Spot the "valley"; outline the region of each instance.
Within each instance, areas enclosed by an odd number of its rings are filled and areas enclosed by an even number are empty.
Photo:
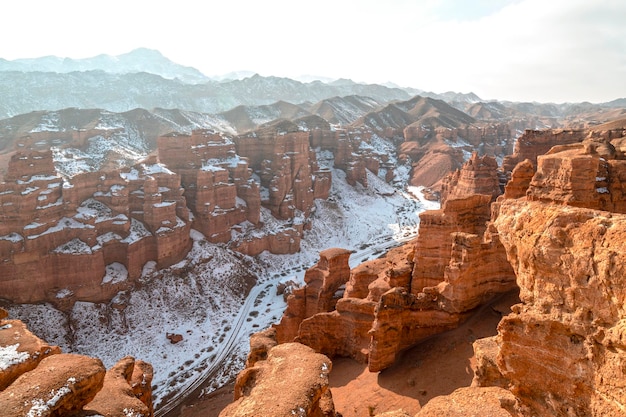
[[[0,109],[0,317],[0,383],[7,386],[0,399],[6,402],[25,375],[36,375],[48,362],[90,357],[94,378],[100,378],[98,408],[112,391],[114,378],[136,390],[113,408],[131,400],[144,416],[177,417],[192,396],[205,397],[231,383],[236,397],[220,416],[244,416],[246,407],[271,415],[377,415],[409,405],[411,415],[439,415],[450,401],[472,411],[478,407],[472,398],[484,398],[492,411],[512,415],[603,415],[624,406],[621,390],[605,383],[623,361],[621,286],[610,277],[620,275],[625,147],[624,102],[567,104],[484,102],[476,94],[434,93],[341,80],[331,84],[258,76],[226,81],[208,80],[192,69],[162,64],[163,57],[142,49],[137,56],[161,62],[162,73],[133,72],[133,53],[121,58],[120,72],[103,72],[90,66],[113,65],[104,57],[93,62],[67,62],[70,72],[32,71],[39,63],[22,61],[20,69],[0,67],[0,92],[7,93]],[[25,339],[32,337],[39,351],[17,351],[11,340],[13,327]],[[436,373],[440,371],[457,379],[428,386],[415,372]],[[549,377],[547,382],[528,374],[538,349]],[[11,89],[17,83],[33,91],[45,84],[50,90],[35,98]],[[421,361],[446,359],[441,352],[458,355],[441,368]],[[63,91],[68,82],[84,96]],[[368,401],[355,406],[359,395],[368,395]],[[299,362],[311,368],[298,373]],[[362,393],[350,392],[362,383]],[[77,411],[90,405],[76,403]]]

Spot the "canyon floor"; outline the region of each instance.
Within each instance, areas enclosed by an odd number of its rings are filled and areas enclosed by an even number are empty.
[[[519,302],[516,293],[509,293],[480,308],[473,316],[457,329],[435,336],[404,352],[395,365],[381,372],[375,373],[369,372],[366,365],[347,358],[335,358],[330,376],[330,384],[336,409],[344,417],[354,417],[371,416],[389,411],[401,409],[411,415],[416,414],[431,398],[452,393],[457,388],[469,386],[474,375],[475,359],[472,344],[476,339],[496,335],[498,323],[502,317],[510,312],[510,306]],[[217,417],[222,409],[233,400],[233,384],[231,383],[201,398],[189,396],[179,411],[168,414],[167,417]]]

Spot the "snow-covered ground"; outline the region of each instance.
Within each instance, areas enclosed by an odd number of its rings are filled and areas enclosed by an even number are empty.
[[[163,411],[164,405],[179,393],[197,387],[202,380],[210,378],[209,391],[231,380],[243,366],[248,350],[249,336],[279,320],[286,305],[282,297],[277,295],[275,287],[279,282],[289,280],[301,281],[306,269],[318,261],[319,251],[332,247],[340,247],[355,251],[351,258],[352,266],[383,253],[388,248],[416,236],[419,224],[418,213],[426,209],[438,208],[438,204],[424,200],[418,188],[404,189],[408,167],[400,167],[395,188],[368,172],[368,187],[358,184],[353,187],[345,183],[345,172],[334,169],[329,200],[317,200],[310,230],[306,231],[299,253],[291,255],[273,255],[266,252],[254,258],[231,251],[224,246],[207,243],[199,232],[192,231],[193,247],[186,260],[159,272],[147,265],[140,284],[131,292],[120,293],[109,305],[78,302],[68,315],[58,311],[49,305],[17,305],[10,308],[11,316],[25,320],[35,333],[49,342],[60,345],[65,352],[75,352],[100,357],[108,368],[126,354],[152,363],[155,369],[154,385],[155,405]],[[172,345],[166,334],[180,334],[184,339]],[[321,166],[332,163],[329,155],[318,154]],[[119,279],[123,271],[111,271],[111,279]],[[247,298],[242,295],[256,281]]]

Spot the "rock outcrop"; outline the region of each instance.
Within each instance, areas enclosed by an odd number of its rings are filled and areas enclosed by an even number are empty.
[[[193,216],[193,225],[212,242],[230,243],[235,250],[255,256],[265,250],[278,254],[296,253],[300,248],[300,241],[312,211],[314,198],[327,198],[330,188],[331,178],[330,171],[319,169],[313,152],[310,147],[308,132],[279,133],[270,129],[233,138],[207,130],[196,130],[190,135],[173,133],[158,138],[158,151],[160,160],[181,176],[184,193]],[[272,230],[263,229],[265,216],[272,216],[279,220]]]
[[[130,414],[140,416],[153,416],[151,384],[153,373],[152,366],[146,362],[138,361],[131,357],[125,357],[106,372],[102,388],[88,404],[84,407],[85,415],[101,415],[109,417],[126,417]]]
[[[338,300],[337,293],[341,287],[345,285],[350,277],[350,269],[348,263],[350,251],[338,248],[324,250],[320,254],[320,260],[317,264],[306,271],[304,278],[305,286],[294,290],[290,297],[290,301],[281,321],[277,328],[277,342],[282,343],[292,341],[297,337],[300,326],[303,321],[317,314],[333,310]]]
[[[572,412],[576,415],[619,415],[625,411],[624,381],[621,368],[626,362],[625,345],[623,341],[625,288],[616,278],[622,276],[625,255],[626,219],[623,215],[582,208],[557,206],[539,202],[509,200],[502,203],[496,224],[510,260],[516,271],[522,305],[511,314],[503,319],[499,327],[499,350],[497,361],[500,372],[511,382],[511,390],[536,414],[565,415]]]
[[[51,346],[30,332],[24,323],[18,320],[9,320],[5,319],[7,315],[5,310],[0,309],[0,347],[1,351],[0,374],[0,391],[5,389],[21,375],[37,367],[40,362],[47,357],[62,352],[58,346]]]
[[[0,402],[3,406],[3,415],[10,417],[20,417],[30,415],[53,416],[72,415],[77,413],[94,398],[96,394],[102,387],[105,374],[105,369],[100,360],[81,355],[57,354],[46,358],[33,370],[23,374],[7,388],[0,393]]]
[[[523,417],[518,411],[517,401],[514,395],[505,389],[497,387],[479,388],[481,387],[467,387],[465,388],[460,388],[448,395],[436,397],[430,400],[414,417],[455,417],[478,416],[501,417]]]
[[[166,267],[182,259],[191,247],[189,215],[181,189],[180,177],[153,159],[124,170],[80,174],[70,179],[63,178],[54,171],[51,152],[34,152],[16,153],[12,158],[5,181],[0,184],[0,258],[0,293],[10,301],[22,303],[49,301],[63,308],[76,300],[99,302],[109,300],[121,290],[128,289],[141,274],[145,264],[150,261],[156,262],[159,267]]]
[[[91,416],[100,415],[110,417],[149,417],[153,416],[151,383],[152,379],[152,368],[150,364],[126,356],[107,372],[100,360],[82,355],[61,353],[58,347],[48,345],[30,333],[23,323],[17,320],[6,320],[6,310],[0,309],[0,402],[3,416],[10,417],[35,416]]]
[[[367,363],[370,371],[379,371],[393,364],[398,353],[432,335],[458,326],[475,308],[496,295],[515,288],[514,273],[506,259],[504,248],[498,240],[497,231],[492,225],[487,226],[491,213],[490,204],[500,192],[497,164],[493,158],[474,155],[461,170],[449,178],[442,210],[422,213],[420,234],[416,241],[390,251],[381,259],[366,262],[348,273],[348,252],[335,249],[320,253],[320,262],[305,274],[305,287],[295,291],[288,301],[288,307],[280,323],[276,327],[278,343],[297,341],[329,356],[348,356]]]
[[[332,365],[331,361],[323,355],[316,353],[309,347],[296,343],[288,343],[265,348],[267,354],[265,359],[249,360],[247,368],[240,372],[235,383],[234,402],[229,405],[220,413],[220,417],[244,417],[263,416],[290,417],[294,416],[311,417],[332,417],[336,416],[329,386],[328,378]]]
[[[522,303],[514,307],[512,313],[501,320],[496,337],[475,342],[478,368],[473,384],[480,387],[495,386],[507,388],[516,398],[518,415],[590,416],[623,415],[626,409],[623,368],[626,363],[624,332],[626,288],[618,277],[624,276],[626,223],[622,208],[621,179],[625,173],[622,157],[611,142],[621,140],[620,134],[603,132],[585,132],[586,138],[582,143],[555,147],[546,154],[537,157],[536,172],[528,182],[529,160],[515,169],[512,180],[522,178],[515,186],[516,192],[507,193],[497,204],[499,213],[494,225],[516,275]],[[525,194],[521,192],[525,183],[528,188]]]
[[[517,164],[527,159],[536,167],[537,157],[546,153],[553,147],[559,145],[564,145],[581,142],[586,137],[586,133],[583,129],[575,130],[569,130],[563,129],[553,130],[549,129],[545,130],[537,130],[527,129],[517,140],[512,154],[505,157],[502,164],[503,172],[511,172]]]

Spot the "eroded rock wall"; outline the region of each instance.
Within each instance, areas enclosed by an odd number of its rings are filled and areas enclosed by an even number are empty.
[[[76,300],[100,302],[111,299],[117,292],[129,288],[141,275],[144,265],[151,260],[161,267],[166,267],[182,259],[191,247],[189,214],[182,192],[180,177],[152,158],[124,170],[81,174],[69,179],[60,177],[54,169],[51,152],[15,153],[9,166],[9,174],[0,185],[0,291],[6,299],[14,302],[27,303],[50,301],[62,307]]]
[[[347,253],[342,253],[344,266],[328,261],[329,254],[322,252],[320,262],[307,272],[306,286],[295,291],[288,301],[288,306],[281,322],[276,328],[279,342],[298,341],[330,356],[347,356],[368,363],[370,371],[379,371],[393,364],[398,353],[430,336],[456,327],[477,307],[498,294],[515,289],[515,277],[499,239],[497,230],[487,223],[491,217],[491,202],[501,193],[494,158],[474,156],[449,181],[450,187],[442,209],[421,214],[420,236],[415,241],[388,252],[383,258],[367,262],[347,273]],[[345,283],[345,291],[336,291],[333,300],[331,295],[339,285],[328,285],[327,276],[342,276],[342,280],[331,280],[338,284]],[[477,190],[486,194],[474,194]]]

